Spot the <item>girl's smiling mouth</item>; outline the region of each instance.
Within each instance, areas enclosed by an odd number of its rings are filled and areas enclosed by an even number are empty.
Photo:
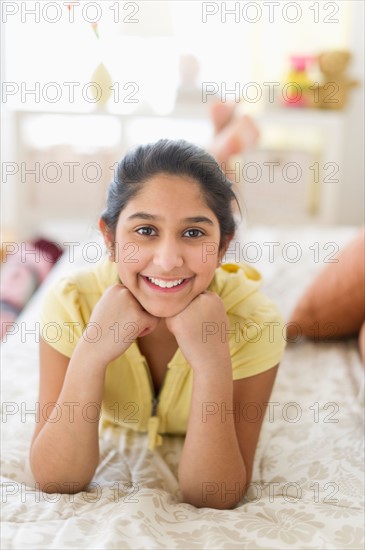
[[[186,287],[194,277],[185,278],[167,279],[163,279],[145,276],[141,275],[142,278],[149,288],[159,292],[177,292],[182,289]]]

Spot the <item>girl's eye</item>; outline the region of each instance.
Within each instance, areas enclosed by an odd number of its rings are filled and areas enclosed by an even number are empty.
[[[191,235],[188,236],[190,237],[198,237],[204,234],[201,230],[197,229],[190,229],[185,232]],[[200,233],[200,235],[196,234],[199,233]]]
[[[136,230],[137,233],[143,236],[153,236],[152,232],[156,231],[151,227],[145,226]],[[193,238],[199,237],[204,234],[201,230],[197,229],[190,229],[185,232],[185,233],[188,237]]]
[[[141,235],[150,236],[152,231],[154,231],[154,229],[150,227],[142,227],[138,229],[135,231]]]

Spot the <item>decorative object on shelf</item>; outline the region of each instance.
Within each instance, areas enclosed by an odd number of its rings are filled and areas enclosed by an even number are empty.
[[[96,110],[103,110],[108,102],[112,94],[112,89],[113,81],[102,59],[103,55],[100,51],[100,62],[92,74],[90,83],[95,83],[95,86],[90,86],[90,91],[89,91],[91,98],[95,103]],[[97,22],[93,23],[90,23],[92,30],[98,42],[99,50],[102,49],[98,24]],[[73,3],[66,5],[70,12],[73,8]]]
[[[319,86],[315,106],[322,109],[326,109],[339,110],[344,108],[347,104],[349,96],[349,90],[359,84],[358,81],[349,79],[346,75],[346,70],[351,59],[351,52],[344,50],[334,50],[320,53],[318,56],[318,62],[320,70],[322,74],[322,81]]]
[[[304,55],[294,55],[290,57],[291,67],[286,77],[286,80],[284,84],[282,101],[285,106],[294,107],[312,107],[314,100],[314,82],[308,73],[309,67],[312,64],[316,61],[316,57]]]
[[[103,109],[109,100],[112,93],[111,89],[113,82],[111,77],[103,62],[101,62],[95,70],[91,78],[91,82],[97,84],[97,87],[90,89],[90,93],[95,103],[97,109]]]
[[[196,57],[191,54],[180,55],[179,62],[179,71],[180,81],[177,92],[176,102],[195,101],[201,101],[201,89],[199,86],[197,81],[200,70],[200,66]]]

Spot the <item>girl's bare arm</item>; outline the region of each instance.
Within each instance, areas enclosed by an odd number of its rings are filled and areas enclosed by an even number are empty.
[[[179,467],[179,482],[184,501],[197,507],[209,507],[219,509],[231,509],[241,501],[251,481],[255,453],[262,424],[278,369],[278,365],[262,373],[239,380],[232,381],[232,368],[229,364],[226,369],[221,369],[222,365],[217,365],[211,376],[194,373],[192,400],[188,427]],[[255,418],[249,418],[253,411],[245,413],[247,404],[261,413]]]
[[[92,348],[96,345],[80,340],[70,360],[54,349],[41,338],[40,347],[40,368],[39,417],[33,438],[30,453],[30,464],[34,476],[42,491],[51,492],[72,493],[80,491],[90,482],[95,472],[99,459],[98,426],[105,377],[106,365],[95,359]]]
[[[265,411],[273,387],[278,365],[261,373],[239,380],[233,380],[233,370],[229,341],[226,337],[229,324],[223,300],[215,292],[205,291],[192,300],[186,308],[176,315],[166,319],[166,326],[175,336],[181,350],[194,372],[189,420],[178,472],[179,484],[185,502],[197,507],[209,507],[219,509],[230,509],[239,503],[246,492],[252,476],[253,462],[262,422],[264,416],[259,414],[253,423],[250,418],[242,418],[241,414],[247,404],[254,404],[261,411]]]
[[[91,480],[95,472],[99,459],[98,427],[104,387],[105,375],[108,364],[124,353],[131,343],[125,329],[129,327],[132,321],[138,329],[138,335],[144,335],[154,330],[160,320],[148,314],[128,290],[122,284],[115,284],[107,289],[95,306],[90,320],[97,324],[103,336],[96,342],[90,343],[83,336],[78,342],[70,360],[58,352],[42,339],[40,343],[40,421],[35,431],[30,452],[30,465],[35,478],[45,492],[55,492],[74,493],[82,490]],[[119,329],[118,338],[111,327]]]

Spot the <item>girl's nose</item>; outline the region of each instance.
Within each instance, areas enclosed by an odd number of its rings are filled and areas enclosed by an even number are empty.
[[[163,270],[166,274],[172,271],[177,267],[181,267],[183,264],[183,260],[181,251],[179,246],[175,239],[171,238],[167,238],[160,241],[155,250],[154,255],[154,264]]]

